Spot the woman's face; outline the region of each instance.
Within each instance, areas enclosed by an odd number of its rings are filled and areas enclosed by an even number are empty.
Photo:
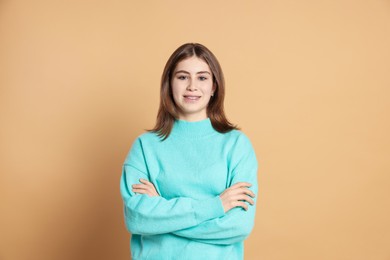
[[[207,63],[195,56],[183,60],[178,63],[172,75],[171,84],[174,102],[179,109],[179,119],[189,121],[199,121],[207,118],[207,106],[215,88],[213,84],[213,77],[210,69]]]

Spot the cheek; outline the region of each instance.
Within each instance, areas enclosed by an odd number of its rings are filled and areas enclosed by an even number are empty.
[[[210,84],[209,82],[203,86],[203,93],[208,95],[212,95],[211,94],[213,88],[213,84],[212,83]]]
[[[173,95],[174,96],[176,96],[178,93],[180,89],[178,85],[179,84],[177,84],[174,82],[171,83],[171,87]]]
[[[210,98],[208,97],[204,99],[204,106],[207,107],[210,102]]]
[[[174,82],[172,82],[171,87],[173,98],[176,104],[177,103],[178,103],[182,94],[181,91],[182,93],[181,87],[180,89],[180,84],[178,84]]]

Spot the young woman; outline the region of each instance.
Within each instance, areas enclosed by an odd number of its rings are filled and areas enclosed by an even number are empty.
[[[132,235],[131,242],[132,259],[156,259],[160,260],[181,259],[187,260],[196,259],[220,260],[233,259],[243,259],[244,250],[243,241],[250,233],[254,225],[255,213],[255,195],[257,191],[257,160],[252,146],[248,138],[226,119],[223,107],[225,88],[222,70],[215,56],[204,45],[189,43],[181,46],[172,54],[166,65],[162,76],[160,105],[155,128],[137,137],[125,160],[121,181],[121,193],[124,203],[124,215],[127,228]]]

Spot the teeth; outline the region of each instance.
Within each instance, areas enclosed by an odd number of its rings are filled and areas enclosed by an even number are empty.
[[[192,96],[184,96],[187,98],[193,100],[197,99],[200,97]]]

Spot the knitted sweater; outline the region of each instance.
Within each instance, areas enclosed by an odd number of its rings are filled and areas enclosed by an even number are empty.
[[[243,241],[250,233],[254,225],[255,206],[249,205],[248,212],[238,206],[225,213],[219,196],[225,189],[238,182],[248,182],[253,185],[249,188],[257,195],[257,160],[252,146],[249,140],[241,131],[235,130],[223,134],[216,131],[212,126],[211,122],[209,118],[196,122],[190,122],[182,120],[176,120],[170,135],[164,142],[154,133],[148,132],[141,135],[135,140],[124,162],[120,188],[124,204],[124,214],[126,227],[132,235],[130,244],[132,259],[152,259],[161,260],[182,259],[186,260],[197,259],[221,260],[232,259],[243,259]],[[141,177],[153,183],[160,196],[152,197],[142,194],[135,194],[132,190],[132,184],[138,184]]]

